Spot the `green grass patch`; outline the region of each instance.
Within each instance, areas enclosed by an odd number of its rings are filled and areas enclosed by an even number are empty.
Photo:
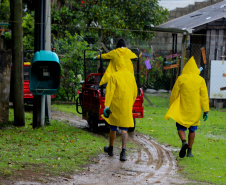
[[[66,112],[64,113],[69,113],[69,114],[71,113],[77,116],[79,116],[81,115],[77,113],[76,108],[76,104],[59,104],[61,105],[56,104],[52,104],[51,107],[52,110]],[[79,106],[79,110],[81,113],[81,109]]]
[[[200,118],[201,124],[196,132],[196,136],[195,141],[193,147],[193,152],[194,158],[188,158],[186,157],[182,159],[178,157],[176,158],[179,160],[178,165],[184,168],[180,173],[184,174],[188,178],[192,180],[199,181],[207,182],[217,184],[226,184],[226,147],[225,143],[226,139],[225,135],[226,133],[226,123],[225,108],[220,111],[216,110],[215,108],[211,108],[208,120],[205,122]],[[154,96],[148,95],[149,99],[155,105],[151,107],[147,102],[148,101],[144,101],[144,119],[136,119],[137,125],[136,130],[144,134],[149,135],[157,141],[162,144],[170,145],[174,148],[180,149],[181,146],[181,142],[177,133],[175,121],[171,119],[167,122],[164,118],[169,106],[169,98],[158,96]],[[178,156],[179,151],[174,154]],[[188,134],[188,131],[185,133]]]
[[[98,154],[103,153],[103,147],[109,143],[108,133],[94,134],[85,130],[74,127],[66,123],[52,120],[50,125],[35,129],[32,128],[32,122],[33,114],[25,112],[25,121],[26,123],[24,127],[13,127],[13,109],[10,109],[9,114],[9,124],[4,125],[4,127],[0,129],[0,151],[1,149],[0,158],[0,181],[7,178],[9,180],[21,179],[25,178],[28,173],[36,176],[36,181],[47,183],[46,178],[53,176],[66,176],[77,172],[78,171],[85,170],[85,166],[90,163],[95,163],[94,159]],[[76,115],[76,105],[52,105],[53,109],[67,113]],[[120,153],[121,147],[121,136],[117,135],[114,149],[116,153]],[[128,150],[132,150],[137,147],[128,141],[127,148]]]
[[[26,170],[32,170],[35,172],[44,172],[50,175],[63,175],[72,173],[79,169],[86,164],[91,162],[91,158],[104,151],[103,150],[103,143],[108,143],[108,141],[105,137],[96,135],[84,130],[76,128],[67,124],[52,120],[50,125],[37,129],[33,129],[31,124],[32,120],[32,114],[26,113],[26,127],[14,127],[9,125],[6,127],[0,130],[0,148],[1,152],[0,157],[0,172],[1,176],[12,176],[19,171]],[[12,120],[13,111],[10,109],[10,120]]]
[[[6,177],[13,178],[16,172],[18,176],[24,170],[31,170],[38,173],[47,173],[50,175],[65,175],[74,173],[77,169],[81,170],[84,165],[92,162],[92,158],[98,154],[103,152],[103,146],[108,143],[108,134],[105,136],[93,134],[84,130],[73,127],[67,124],[52,120],[50,125],[37,129],[32,129],[32,114],[25,113],[26,127],[13,127],[13,110],[10,108],[9,117],[9,123],[5,128],[0,130],[0,147],[1,151],[0,158],[0,175]],[[191,180],[216,184],[226,184],[226,147],[225,143],[226,123],[225,109],[218,111],[212,107],[208,119],[205,123],[201,118],[201,124],[196,132],[195,142],[193,146],[193,150],[194,158],[188,158],[186,157],[182,159],[178,157],[179,151],[174,153],[178,160],[178,165],[184,169],[178,172],[182,174]],[[150,100],[155,106],[151,106],[144,100],[144,119],[136,119],[137,126],[135,131],[148,135],[159,143],[168,145],[179,150],[181,146],[181,142],[177,133],[175,122],[171,118],[168,122],[164,118],[169,106],[169,97],[154,96],[148,95]],[[57,105],[53,104],[51,109],[70,113],[68,114],[80,115],[76,113],[76,105]],[[116,153],[121,146],[120,136],[117,135],[115,144]],[[129,150],[137,147],[128,142],[127,149]]]

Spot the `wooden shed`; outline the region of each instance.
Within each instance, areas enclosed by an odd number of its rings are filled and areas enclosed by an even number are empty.
[[[226,1],[222,1],[222,2],[206,7],[183,16],[172,20],[160,25],[159,28],[175,28],[179,29],[186,30],[190,33],[187,39],[188,43],[187,52],[187,57],[194,56],[198,66],[200,66],[203,61],[202,56],[201,47],[204,47],[206,55],[207,61],[214,60],[222,59],[225,54],[226,40]]]
[[[178,18],[172,20],[160,25],[159,28],[174,28],[188,31],[189,35],[184,35],[183,37],[186,41],[186,59],[188,59],[193,55],[197,63],[198,67],[202,66],[205,70],[200,74],[205,78],[209,91],[210,98],[217,99],[222,99],[226,100],[226,93],[221,91],[220,93],[220,87],[215,87],[217,83],[225,86],[226,82],[226,76],[224,60],[226,60],[226,0],[201,9],[188,14]],[[212,64],[216,65],[214,61],[218,61],[221,60],[220,62],[222,67],[218,67],[218,71],[216,71],[213,66]],[[221,76],[214,76],[219,73]],[[217,88],[217,93],[213,92]],[[213,84],[212,78],[215,80]],[[213,91],[213,87],[215,88]]]

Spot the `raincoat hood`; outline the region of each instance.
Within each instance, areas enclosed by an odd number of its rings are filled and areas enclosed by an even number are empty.
[[[182,74],[176,81],[172,90],[170,101],[170,107],[165,116],[166,121],[171,118],[181,125],[188,128],[191,126],[195,126],[200,125],[200,118],[202,110],[205,112],[209,111],[209,101],[207,87],[204,79],[200,76],[200,72],[193,57],[192,56],[183,69]]]
[[[128,51],[128,48],[124,47],[120,47],[122,48],[118,48],[117,47],[116,52],[119,56],[125,56]]]
[[[134,59],[137,58],[136,54],[131,51],[131,50],[126,47],[123,47],[115,49],[116,52],[118,56],[122,56],[126,58],[126,60],[130,59]]]
[[[128,49],[128,48],[123,47],[121,48],[117,48],[116,51],[117,55],[118,53],[119,59],[114,63],[114,67],[116,70],[117,71],[124,69],[126,69],[126,65],[125,61],[124,56],[126,56]]]
[[[194,57],[192,56],[186,64],[183,69],[182,74],[195,74],[199,75],[200,73],[200,72],[195,61]]]
[[[108,82],[109,78],[110,78],[111,74],[125,68],[126,69],[128,70],[134,75],[133,63],[132,63],[131,59],[137,58],[136,54],[134,53],[129,49],[125,47],[121,47],[104,54],[101,55],[102,59],[110,59],[110,62],[104,75],[101,80],[100,84],[99,84],[100,86]],[[98,60],[100,57],[100,55],[98,55],[97,58]]]

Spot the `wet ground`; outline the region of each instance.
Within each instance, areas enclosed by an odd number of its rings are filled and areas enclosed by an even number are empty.
[[[94,163],[95,164],[91,164],[87,167],[87,171],[84,171],[80,174],[72,176],[72,178],[66,184],[108,184],[175,184],[184,184],[188,183],[188,181],[179,177],[177,173],[178,170],[175,159],[171,152],[171,148],[164,146],[160,145],[146,136],[139,134],[135,132],[129,134],[129,138],[130,142],[135,142],[138,146],[138,150],[131,151],[127,152],[127,161],[123,162],[120,161],[119,158],[120,149],[114,151],[115,155],[112,157],[108,156],[106,153],[100,154],[97,158],[93,159]],[[87,122],[79,117],[72,117],[67,115],[63,115],[59,112],[53,112],[52,115],[53,119],[62,120],[68,120],[71,125],[82,128],[87,128],[88,126]]]
[[[157,143],[147,136],[139,134],[135,131],[135,132],[129,134],[129,139],[132,143],[136,144],[138,149],[130,150],[127,154],[127,161],[121,162],[119,159],[120,148],[113,149],[115,154],[112,158],[104,152],[95,158],[93,159],[93,163],[86,166],[86,170],[70,176],[66,178],[64,177],[60,177],[57,179],[53,179],[55,183],[44,183],[42,184],[61,185],[129,185],[135,185],[164,184],[168,185],[173,184],[203,184],[189,181],[182,177],[176,172],[181,171],[177,166],[176,160],[172,153],[172,149],[169,147],[161,145]],[[64,120],[71,125],[84,129],[88,129],[88,125],[86,121],[81,119],[81,117],[76,117],[72,115],[67,115],[57,111],[52,111],[52,119],[64,121]],[[22,185],[29,184],[38,185],[42,183],[26,182],[17,182],[16,185]],[[117,133],[118,135],[121,133]]]

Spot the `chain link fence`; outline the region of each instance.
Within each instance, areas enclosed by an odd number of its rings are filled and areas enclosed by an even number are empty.
[[[132,49],[138,49],[137,56],[139,56],[139,65],[137,65],[137,61],[133,61],[134,65],[135,76],[137,80],[138,85],[145,90],[153,92],[165,92],[167,93],[171,91],[177,78],[181,74],[183,67],[189,59],[193,56],[195,59],[198,67],[202,67],[203,69],[200,75],[205,79],[209,92],[210,98],[226,99],[225,91],[217,92],[213,91],[214,95],[211,95],[211,88],[213,89],[226,87],[226,77],[224,78],[226,71],[223,62],[220,68],[218,64],[219,71],[213,70],[216,66],[210,61],[217,60],[223,61],[225,55],[226,37],[222,37],[223,41],[222,42],[218,39],[214,46],[213,41],[217,36],[211,36],[207,34],[196,34],[187,35],[171,33],[155,32],[150,32],[153,36],[153,38],[149,40],[141,40],[129,37],[124,37],[128,48]],[[78,71],[85,71],[86,74],[80,74],[83,80],[91,73],[97,73],[100,66],[98,62],[92,60],[93,57],[99,54],[99,49],[102,53],[106,53],[116,48],[116,44],[120,38],[112,36],[106,37],[99,35],[89,37],[80,37],[80,40],[86,41],[87,45],[86,52],[86,57],[83,52],[79,60],[81,70],[75,70]],[[220,77],[214,77],[213,73],[222,73],[221,81],[217,80]],[[103,61],[103,65],[106,69],[109,61]],[[215,83],[219,83],[218,87],[213,87]],[[60,50],[57,53],[64,55]],[[91,50],[95,50],[92,54]],[[214,81],[211,78],[216,80]],[[87,59],[83,58],[87,57]]]
[[[207,30],[207,34],[190,35],[189,38],[185,56],[187,60],[192,56],[194,56],[198,67],[202,67],[203,69],[200,75],[205,79],[207,86],[209,94],[210,102],[210,106],[218,107],[218,103],[221,106],[218,108],[223,108],[223,105],[226,105],[226,90],[225,92],[226,86],[226,67],[225,58],[226,36],[224,36],[223,32],[213,30],[214,34],[210,35]]]
[[[143,41],[129,38],[124,38],[126,41],[127,47],[136,53],[139,58],[139,65],[137,65],[137,61],[132,61],[134,64],[134,68],[135,76],[140,87],[142,87],[145,89],[150,89],[157,90],[162,89],[167,91],[171,90],[173,86],[176,79],[180,73],[180,65],[182,50],[182,43],[162,42],[158,41],[158,38],[154,40],[147,40]],[[95,50],[100,49],[101,53],[106,53],[116,48],[116,44],[120,38],[108,37],[85,37],[84,40],[88,43],[90,50]],[[87,59],[82,61],[86,63],[86,73],[97,72],[98,68],[98,64],[96,64],[94,60],[93,62],[91,56],[96,56],[99,52],[93,52],[93,54],[86,55]],[[108,64],[105,60],[102,65],[106,68]],[[91,52],[87,50],[86,53]],[[85,76],[87,77],[87,73]]]

